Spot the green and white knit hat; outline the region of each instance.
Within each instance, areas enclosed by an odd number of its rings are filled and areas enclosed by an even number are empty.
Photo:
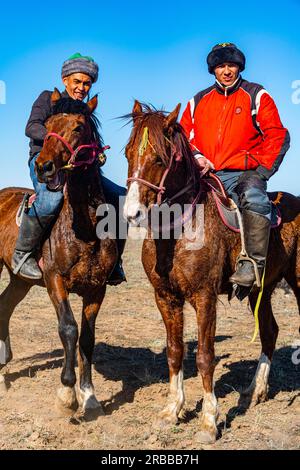
[[[88,56],[83,56],[79,53],[75,53],[70,57],[63,63],[61,72],[62,78],[66,77],[74,73],[83,73],[89,75],[94,83],[97,81],[99,68],[97,64],[92,57]]]

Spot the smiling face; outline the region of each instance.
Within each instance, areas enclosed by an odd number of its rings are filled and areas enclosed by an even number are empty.
[[[90,76],[83,73],[75,73],[63,78],[63,82],[65,86],[66,90],[70,97],[76,100],[80,100],[81,101],[85,99],[89,92],[92,86],[92,80]]]
[[[217,80],[225,87],[230,86],[235,82],[237,78],[239,73],[239,66],[233,63],[223,63],[215,68],[214,72]]]

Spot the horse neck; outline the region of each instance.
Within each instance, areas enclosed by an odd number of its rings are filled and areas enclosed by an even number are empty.
[[[98,168],[91,167],[86,170],[75,171],[67,176],[65,191],[65,198],[66,202],[65,206],[72,209],[71,211],[72,217],[74,217],[80,225],[89,221],[89,224],[96,225],[96,213],[97,209],[104,201],[104,197],[100,177],[97,173],[98,172]]]
[[[182,194],[174,202],[182,204],[188,204],[191,200],[199,192],[200,188],[195,179],[195,184],[192,184],[193,182],[189,173],[185,162],[174,162],[167,177],[165,182],[166,190],[164,196],[171,199],[173,197],[182,190],[186,189],[187,187],[187,191]],[[197,171],[197,168],[194,169]]]

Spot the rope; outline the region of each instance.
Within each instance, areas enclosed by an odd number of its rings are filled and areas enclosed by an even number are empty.
[[[264,286],[265,273],[266,269],[264,267],[264,270],[261,281],[261,285],[259,293],[255,307],[254,312],[255,327],[252,339],[250,343],[253,343],[255,340],[259,331],[259,308],[261,303],[261,299],[263,294]]]

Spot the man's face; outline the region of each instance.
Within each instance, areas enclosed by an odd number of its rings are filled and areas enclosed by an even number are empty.
[[[229,86],[233,84],[237,78],[238,77],[239,69],[238,65],[237,65],[233,63],[223,63],[215,68],[214,72],[217,80],[223,85],[225,86]]]
[[[67,92],[71,98],[76,99],[81,101],[84,100],[92,86],[92,80],[90,76],[83,73],[75,73],[63,78],[63,82],[65,86]]]

